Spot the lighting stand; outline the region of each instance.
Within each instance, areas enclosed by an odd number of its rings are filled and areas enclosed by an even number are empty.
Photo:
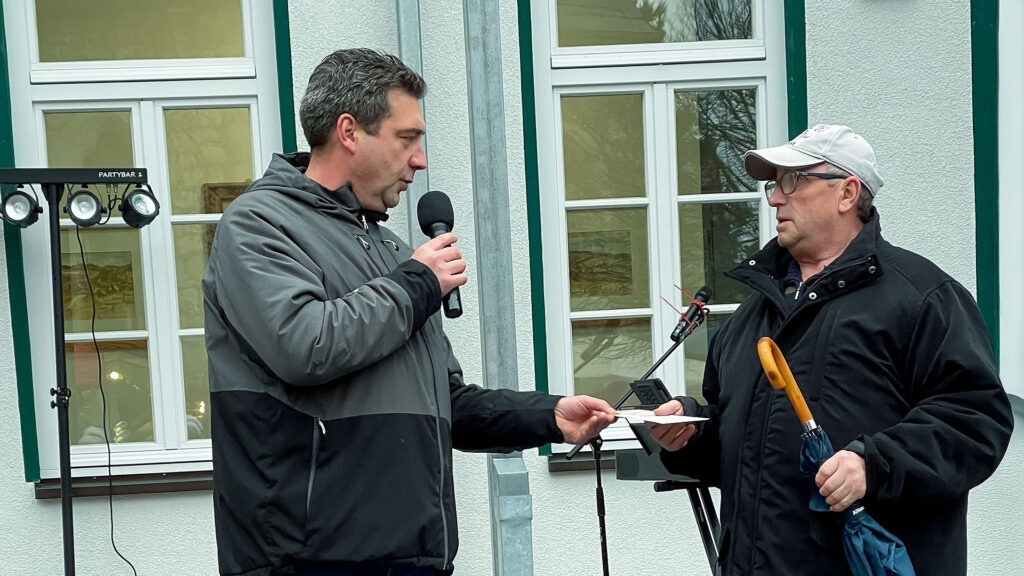
[[[64,314],[61,263],[59,203],[67,184],[145,184],[147,180],[147,169],[132,168],[127,169],[0,169],[0,184],[26,184],[37,183],[41,185],[47,206],[49,229],[51,280],[53,303],[55,365],[56,373],[56,387],[50,389],[50,395],[55,397],[50,404],[57,412],[62,520],[64,569],[65,576],[75,576],[73,510],[69,418],[69,404],[71,392],[67,385],[64,327]]]
[[[58,204],[64,188],[64,184],[43,184],[43,190],[48,208],[52,292],[53,296],[54,338],[55,349],[56,387],[50,389],[50,395],[56,397],[49,405],[57,410],[59,455],[64,563],[66,576],[73,576],[75,572],[71,467],[70,456],[69,403],[71,392],[67,387],[64,324],[64,315],[61,264],[61,258]]]

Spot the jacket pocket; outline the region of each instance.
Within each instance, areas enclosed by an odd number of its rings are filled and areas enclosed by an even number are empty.
[[[827,376],[826,371],[829,364],[830,354],[839,353],[831,346],[832,342],[842,342],[841,338],[837,339],[835,334],[836,328],[837,306],[830,306],[826,305],[821,311],[817,320],[818,330],[809,329],[802,344],[814,350],[810,365],[809,375],[804,383],[797,379],[798,385],[808,401],[816,402],[826,393],[823,389]]]
[[[311,447],[312,453],[311,452],[310,466],[305,508],[308,519],[310,505],[317,468],[321,437],[326,435],[326,427],[321,419],[318,417],[313,419],[313,426]]]

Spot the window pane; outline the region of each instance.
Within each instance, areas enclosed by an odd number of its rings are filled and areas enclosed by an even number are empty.
[[[246,188],[253,179],[252,143],[249,107],[231,108],[185,109],[168,109],[164,110],[172,210],[174,214],[222,213],[225,207]]]
[[[678,194],[683,195],[703,193],[744,192],[757,191],[757,183],[744,171],[743,154],[748,150],[756,148],[756,89],[743,89],[687,92],[675,91],[677,169],[678,173]]]
[[[649,307],[649,279],[646,209],[642,208],[572,211],[567,213],[569,264],[570,302],[572,311],[640,308]]]
[[[594,96],[565,96],[561,98],[565,186],[566,200],[574,200],[637,197],[645,197],[643,95],[638,93]]]
[[[203,328],[203,298],[201,288],[201,279],[208,261],[216,226],[212,224],[198,225],[174,225],[174,245],[180,329]]]
[[[134,167],[130,110],[81,112],[47,112],[43,113],[45,128],[48,166],[54,168]]]
[[[729,315],[715,314],[709,314],[706,321],[685,340],[683,345],[685,358],[684,362],[685,380],[685,395],[696,398],[702,403],[706,403],[702,393],[703,379],[708,350],[711,339],[729,317]]]
[[[130,110],[116,111],[78,112],[45,112],[43,116],[46,134],[47,156],[48,166],[54,168],[121,168],[134,166]],[[102,206],[110,208],[112,217],[121,217],[117,199],[123,195],[126,189],[126,185],[99,185],[84,183],[92,193],[98,197]],[[63,220],[68,221],[67,214],[62,212],[60,216]],[[109,203],[109,199],[115,199],[114,204]],[[71,192],[78,191],[77,186]]]
[[[576,321],[572,322],[574,385],[574,394],[586,394],[601,398],[613,404],[629,389],[628,383],[642,376],[650,367],[653,361],[650,320],[646,318],[634,319],[611,319]]]
[[[707,284],[712,292],[712,302],[716,304],[741,303],[751,291],[746,285],[723,275],[759,249],[758,211],[759,201],[746,202],[679,205],[679,212],[681,266],[683,286],[697,288]]]
[[[558,45],[562,47],[685,42],[752,38],[751,0],[557,0]]]
[[[189,440],[210,439],[210,401],[207,358],[204,336],[189,336],[181,338],[181,343],[186,405],[186,421]]]
[[[132,229],[94,229],[78,229],[84,250],[86,267],[82,267],[82,258],[75,229],[60,231],[63,300],[66,332],[90,332],[94,299],[97,331],[146,330],[145,303],[139,236],[139,231]]]
[[[100,365],[93,342],[66,344],[66,354],[68,387],[72,390],[69,414],[71,443],[76,445],[104,443],[102,401],[98,384],[101,376],[107,411],[107,434],[111,443],[150,442],[154,441],[151,388],[149,374],[147,343],[141,340],[113,342],[99,342]]]
[[[151,59],[244,57],[241,0],[108,0],[35,0],[40,62],[54,62]]]

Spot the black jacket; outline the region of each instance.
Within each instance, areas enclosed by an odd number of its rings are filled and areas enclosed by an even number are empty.
[[[308,153],[273,158],[267,173],[229,206],[218,225],[203,283],[211,397],[215,520],[221,574],[256,576],[291,573],[294,566],[426,566],[449,571],[458,546],[452,474],[451,448],[510,451],[563,440],[552,413],[557,397],[465,385],[439,318],[440,292],[436,276],[423,264],[409,259],[413,251],[399,237],[377,223],[386,216],[363,211],[347,185],[330,192],[304,176]]]
[[[968,491],[993,474],[1009,442],[1013,420],[984,325],[974,300],[964,288],[927,259],[887,243],[881,236],[876,212],[845,252],[819,275],[805,282],[794,302],[787,302],[779,286],[793,258],[773,240],[760,252],[728,274],[754,288],[753,293],[712,338],[703,387],[707,407],[685,398],[684,407],[712,419],[682,451],[662,454],[670,470],[695,475],[722,487],[723,561],[726,574],[844,574],[848,570],[840,543],[841,514],[810,512],[807,501],[814,482],[798,473],[802,428],[784,392],[773,390],[763,373],[755,350],[758,338],[773,337],[784,354],[817,423],[825,429],[837,450],[847,447],[862,453],[866,463],[867,493],[863,501],[869,514],[904,541],[919,576],[966,573],[966,516]]]

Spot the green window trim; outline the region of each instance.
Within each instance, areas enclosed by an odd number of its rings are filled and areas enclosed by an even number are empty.
[[[40,468],[35,415],[31,355],[21,236],[20,229],[5,222],[3,226],[4,232],[9,301],[10,306],[22,443],[25,480],[29,482],[40,480]],[[5,26],[3,14],[0,10],[0,83],[0,167],[15,168],[13,140],[13,127]]]
[[[20,229],[5,222],[3,226],[17,386],[25,480],[30,483],[41,481],[40,460],[34,402],[34,394],[25,277]],[[285,151],[297,150],[292,87],[292,72],[287,0],[274,0],[273,10],[280,110],[283,147]],[[15,168],[13,127],[4,13],[0,11],[0,102],[0,167]]]
[[[805,0],[785,0],[784,4],[786,59],[787,97],[789,137],[793,138],[807,128],[808,122],[807,97],[806,33],[805,18]]]
[[[288,153],[297,151],[297,137],[295,127],[295,114],[289,24],[287,0],[274,0],[273,7],[273,15],[275,34],[275,48],[277,67],[280,118],[281,118],[282,151]]]
[[[998,162],[999,141],[998,126],[998,64],[999,50],[998,27],[998,3],[985,0],[971,0],[972,82],[975,208],[976,216],[976,254],[977,300],[998,361],[1000,321],[999,312],[999,227],[998,205],[999,197]]]
[[[540,190],[536,125],[536,110],[532,42],[532,26],[529,0],[518,0],[518,16],[521,86],[523,115],[527,218],[529,228],[531,292],[535,382],[537,391],[549,392],[547,347],[546,340],[544,290],[540,223]],[[786,0],[784,5],[786,48],[788,124],[791,138],[807,127],[807,90],[805,10],[804,0]],[[540,447],[540,454],[550,456],[552,452],[549,444]]]
[[[532,39],[532,25],[530,11],[530,0],[518,0],[518,20],[521,75],[521,90],[523,114],[523,132],[527,214],[529,233],[529,243],[534,360],[536,390],[544,392],[549,392],[546,335],[542,246],[540,222],[540,197],[533,60]],[[552,455],[550,443],[539,448],[540,455]]]

